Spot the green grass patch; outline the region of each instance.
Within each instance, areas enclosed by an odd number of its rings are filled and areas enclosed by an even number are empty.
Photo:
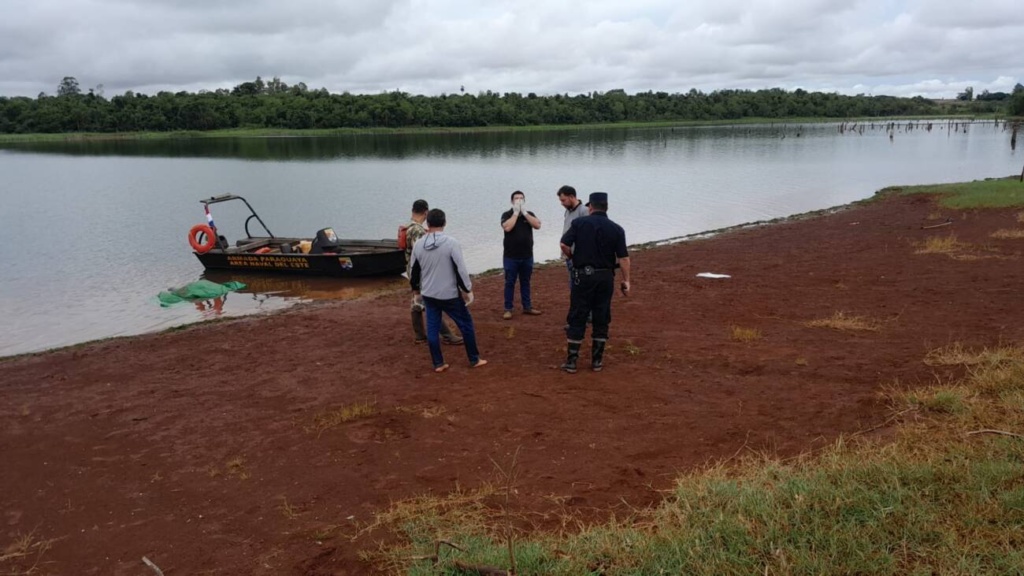
[[[920,406],[922,409],[933,412],[953,414],[962,413],[965,409],[965,390],[942,389],[940,390],[917,392],[908,395],[908,401],[913,405]]]
[[[955,209],[984,208],[998,208],[1024,206],[1024,183],[1019,182],[1019,176],[1005,178],[980,180],[960,183],[894,187],[883,189],[881,193],[891,193],[903,195],[922,194],[941,195],[940,203],[943,207]]]
[[[998,350],[963,353],[978,360],[965,378],[953,384],[890,394],[896,433],[885,440],[856,436],[838,441],[822,452],[785,461],[758,455],[682,475],[669,497],[656,508],[595,525],[582,526],[567,518],[558,532],[519,531],[510,538],[500,527],[509,507],[493,505],[494,488],[401,502],[379,516],[372,528],[390,528],[400,541],[369,554],[375,562],[396,572],[416,575],[465,573],[456,565],[510,567],[509,549],[513,552],[518,573],[559,575],[724,574],[1020,574],[1024,563],[1024,396],[1024,358]],[[442,540],[458,547],[438,546]]]

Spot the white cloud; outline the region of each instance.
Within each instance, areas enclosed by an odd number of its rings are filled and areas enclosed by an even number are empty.
[[[681,3],[674,0],[515,0],[472,2],[461,0],[162,0],[3,0],[0,22],[0,95],[34,95],[42,90],[52,94],[63,76],[76,76],[84,88],[103,83],[107,96],[130,90],[145,92],[227,88],[260,75],[338,92],[374,93],[391,90],[430,94],[470,91],[576,93],[623,88],[630,92],[650,90],[676,92],[776,87],[858,93],[951,97],[967,87],[1005,92],[1024,79],[1024,14],[1016,0],[982,0],[967,5],[949,0],[724,0]]]

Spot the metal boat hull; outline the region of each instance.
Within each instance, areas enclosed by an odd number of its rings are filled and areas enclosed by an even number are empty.
[[[217,249],[201,254],[193,252],[206,269],[272,273],[296,274],[347,278],[395,275],[402,274],[406,268],[405,253],[397,247],[397,242],[350,241],[343,243],[343,249],[336,253],[314,254],[292,253],[256,253],[234,249],[223,250]]]

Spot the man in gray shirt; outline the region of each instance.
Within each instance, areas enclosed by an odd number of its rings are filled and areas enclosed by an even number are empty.
[[[463,337],[466,351],[471,367],[483,366],[488,362],[481,358],[477,347],[473,319],[467,307],[473,302],[472,281],[468,273],[460,244],[456,239],[445,234],[446,216],[442,210],[432,208],[427,215],[428,233],[414,243],[410,260],[410,286],[415,293],[422,297],[426,311],[427,340],[435,372],[443,372],[449,368],[443,357],[440,344],[440,329],[443,311],[455,322]]]
[[[410,220],[405,227],[406,259],[406,276],[411,277],[411,257],[412,249],[416,242],[427,233],[426,226],[426,221],[429,208],[427,201],[420,199],[413,202]],[[425,343],[427,339],[425,330],[424,315],[425,308],[421,297],[415,296],[411,305],[411,319],[416,343]],[[462,344],[464,339],[452,333],[446,322],[442,320],[440,327],[441,340],[446,344]]]
[[[577,193],[574,187],[568,185],[564,185],[558,190],[557,195],[560,203],[565,210],[562,234],[564,236],[569,229],[574,219],[581,217],[589,216],[589,211],[582,201],[577,198]],[[572,259],[566,257],[563,253],[562,257],[565,259],[567,269],[569,273],[569,286],[571,293],[572,281]]]

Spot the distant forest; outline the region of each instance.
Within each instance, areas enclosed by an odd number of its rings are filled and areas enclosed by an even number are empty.
[[[194,131],[225,129],[455,128],[466,127],[594,124],[628,122],[735,120],[739,119],[834,118],[995,114],[1024,117],[1024,86],[1017,84],[1012,94],[984,92],[976,97],[970,88],[954,100],[936,101],[918,96],[912,98],[808,92],[801,89],[723,90],[706,93],[694,89],[686,93],[646,92],[631,95],[622,90],[573,95],[548,95],[484,92],[433,96],[413,95],[398,91],[372,95],[332,94],[323,88],[310,90],[302,83],[290,86],[276,78],[242,83],[229,90],[146,94],[126,93],[106,99],[101,86],[83,90],[75,77],[64,77],[53,96],[42,93],[35,97],[0,97],[0,134],[92,132],[96,133]]]

